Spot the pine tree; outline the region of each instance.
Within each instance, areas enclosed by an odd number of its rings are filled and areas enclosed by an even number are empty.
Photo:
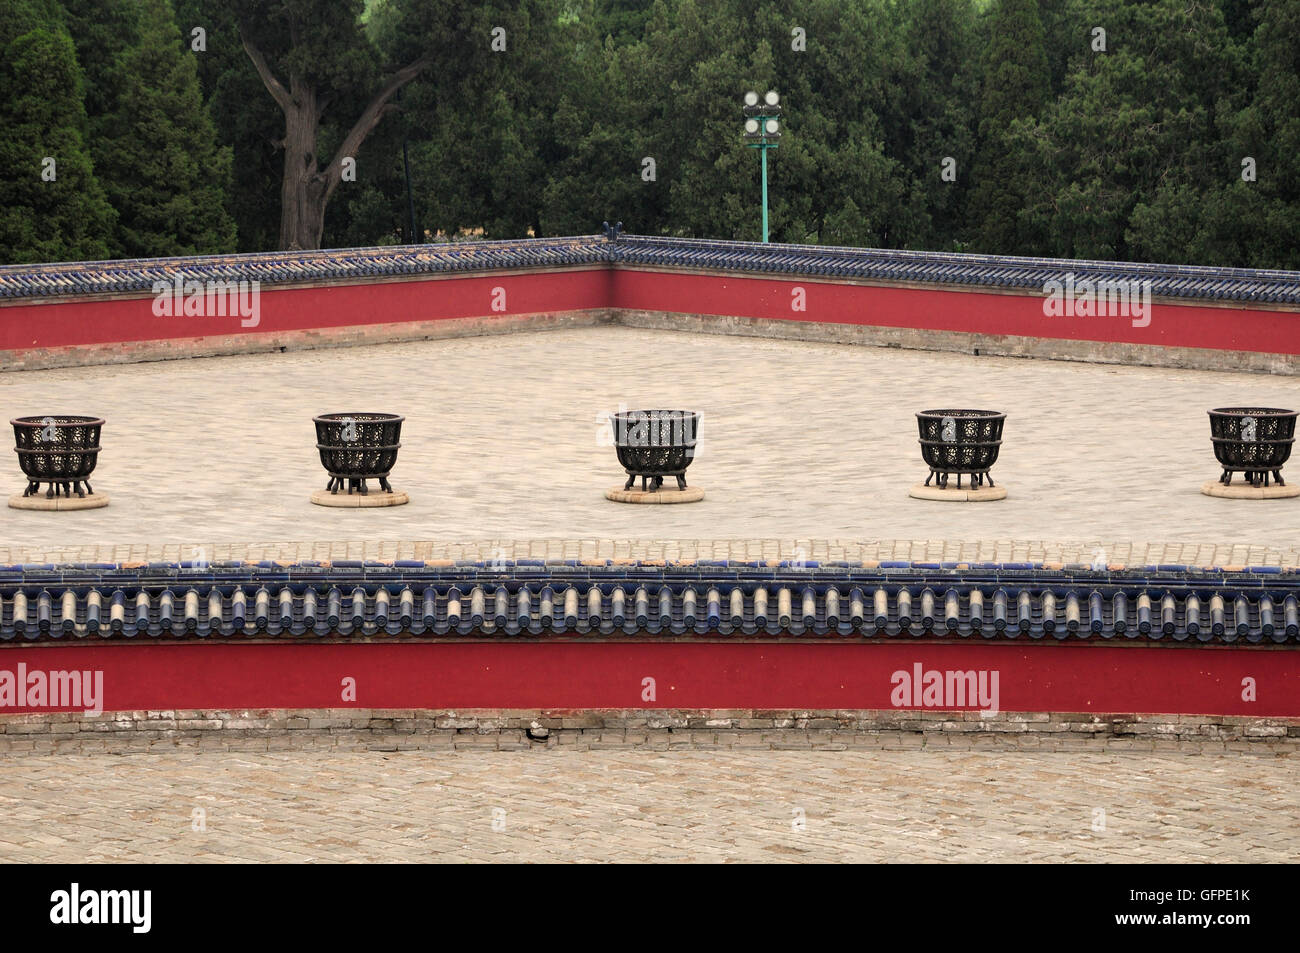
[[[71,38],[56,8],[42,2],[17,2],[9,4],[0,23],[0,184],[0,261],[8,263],[97,259],[107,257],[115,215],[95,174],[86,141],[86,116],[83,104],[83,81]]]
[[[1258,228],[1259,237],[1247,263],[1261,267],[1300,269],[1300,113],[1296,110],[1300,101],[1300,6],[1295,3],[1268,3],[1263,6],[1254,39],[1257,56],[1256,74],[1259,78],[1259,90],[1250,115],[1260,134],[1256,142],[1260,147],[1262,167],[1257,178],[1266,207]]]
[[[202,100],[194,55],[187,51],[168,0],[70,0],[75,23],[84,27],[77,40],[95,88],[91,144],[97,167],[119,219],[113,252],[124,257],[153,257],[234,251],[236,230],[226,208],[231,152],[217,145],[215,128]]]
[[[1044,43],[1044,33],[1036,0],[997,0],[988,20],[989,37],[983,56],[979,116],[977,157],[972,170],[973,187],[969,214],[978,224],[975,242],[977,250],[994,254],[1030,253],[1019,233],[1016,218],[1025,201],[1021,164],[1010,138],[1012,124],[1019,119],[1037,116],[1049,100],[1050,76]]]

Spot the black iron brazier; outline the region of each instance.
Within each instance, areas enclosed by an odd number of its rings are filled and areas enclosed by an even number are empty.
[[[347,492],[368,493],[366,480],[376,479],[383,491],[393,492],[387,478],[397,458],[403,416],[384,413],[332,413],[313,418],[316,430],[317,444],[322,464],[331,477],[326,488],[333,493],[345,488]]]
[[[989,471],[998,458],[1005,414],[984,410],[956,409],[939,409],[916,413],[923,459],[931,471],[925,482],[927,486],[934,480],[936,486],[947,487],[949,476],[955,472],[960,489],[962,474],[970,475],[970,487],[994,486]]]
[[[15,434],[15,446],[21,468],[28,481],[23,497],[38,495],[42,483],[48,483],[47,498],[76,495],[82,497],[94,491],[87,479],[95,468],[100,447],[100,435],[104,420],[93,416],[48,416],[17,417],[11,421]]]
[[[659,489],[667,476],[675,477],[679,489],[686,489],[685,472],[693,458],[697,441],[699,413],[680,410],[639,410],[619,412],[611,415],[615,445],[619,461],[629,476],[623,489],[630,489],[638,476],[642,481],[642,489]]]
[[[1247,483],[1253,486],[1269,486],[1270,475],[1279,486],[1285,485],[1279,471],[1290,455],[1294,441],[1297,411],[1272,408],[1232,407],[1208,410],[1215,456],[1223,469],[1219,482],[1229,486],[1233,472],[1242,472]]]

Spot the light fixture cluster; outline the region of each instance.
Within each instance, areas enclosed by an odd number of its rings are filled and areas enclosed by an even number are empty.
[[[767,141],[780,138],[781,134],[780,122],[777,117],[781,116],[780,97],[776,91],[768,91],[761,101],[758,92],[750,91],[744,95],[744,113],[747,118],[744,125],[744,135],[746,139]]]

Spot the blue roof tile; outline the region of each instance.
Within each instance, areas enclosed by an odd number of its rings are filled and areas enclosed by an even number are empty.
[[[196,281],[246,279],[273,285],[325,280],[355,281],[381,277],[513,268],[611,265],[701,268],[770,274],[807,275],[1004,288],[1041,288],[1049,280],[1122,280],[1150,281],[1152,296],[1268,303],[1300,303],[1300,272],[1274,270],[1017,257],[826,246],[768,244],[619,234],[613,241],[599,235],[447,244],[91,262],[0,266],[0,297],[13,299],[112,293],[149,293],[157,280],[170,283],[179,272]]]

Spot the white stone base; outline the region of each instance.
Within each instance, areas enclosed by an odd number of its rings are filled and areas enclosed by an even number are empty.
[[[704,490],[690,486],[683,490],[664,487],[657,490],[624,489],[621,485],[610,489],[605,494],[606,499],[617,502],[643,504],[666,504],[695,502],[704,499]]]
[[[909,497],[925,500],[957,502],[985,502],[1005,499],[1009,493],[1004,486],[982,486],[977,488],[949,486],[950,487],[926,486],[923,482],[910,487]]]
[[[25,510],[52,511],[67,511],[99,508],[109,505],[109,496],[101,493],[91,493],[84,496],[59,496],[49,499],[42,492],[35,495],[26,497],[21,494],[16,494],[10,497],[8,503],[10,508]]]
[[[402,491],[387,492],[380,490],[372,490],[364,494],[358,492],[348,493],[344,490],[334,493],[325,489],[313,491],[310,502],[323,506],[341,508],[366,508],[396,506],[409,503],[409,495]]]
[[[1246,483],[1234,483],[1226,486],[1216,479],[1202,484],[1201,492],[1208,496],[1231,499],[1282,499],[1300,496],[1300,484],[1275,485],[1256,487]]]

